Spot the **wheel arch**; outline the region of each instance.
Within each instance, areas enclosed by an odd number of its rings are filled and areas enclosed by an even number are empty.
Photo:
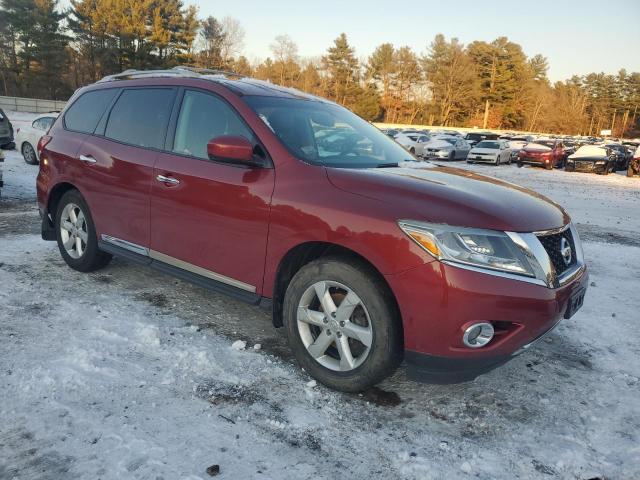
[[[55,221],[55,215],[57,210],[58,204],[63,195],[67,192],[71,190],[76,190],[82,195],[79,188],[69,182],[60,182],[53,187],[50,192],[47,201],[47,212],[51,215],[51,219]]]
[[[276,273],[274,284],[272,301],[273,317],[273,326],[278,327],[283,326],[283,306],[285,293],[292,278],[305,265],[317,259],[328,256],[337,256],[354,261],[365,267],[370,273],[376,277],[387,291],[389,297],[393,302],[393,306],[400,321],[400,338],[404,338],[400,310],[394,293],[384,276],[370,261],[358,253],[344,246],[330,242],[316,241],[310,241],[292,247],[283,257],[279,263]]]

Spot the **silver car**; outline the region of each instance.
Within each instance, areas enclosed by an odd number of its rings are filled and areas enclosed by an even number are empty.
[[[431,138],[427,143],[421,144],[422,156],[424,158],[432,158],[451,160],[466,159],[471,147],[467,141],[459,137],[446,135],[442,135]]]

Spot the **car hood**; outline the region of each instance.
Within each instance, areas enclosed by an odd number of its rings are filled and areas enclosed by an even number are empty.
[[[350,169],[326,168],[330,183],[339,189],[397,206],[399,219],[410,219],[428,222],[505,231],[528,232],[558,228],[567,224],[570,219],[561,207],[547,198],[535,192],[501,180],[476,174],[466,170],[429,163],[406,162],[395,168],[373,169]]]
[[[434,141],[430,141],[423,144],[425,148],[436,148],[442,150],[448,149],[449,150],[453,149],[453,145],[448,142],[441,140],[432,140]]]
[[[548,152],[552,150],[550,147],[545,145],[533,143],[528,143],[527,145],[523,147],[523,150],[530,152]]]

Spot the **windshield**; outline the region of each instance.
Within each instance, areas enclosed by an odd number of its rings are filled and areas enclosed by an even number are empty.
[[[538,140],[534,142],[535,144],[542,145],[552,148],[554,148],[555,144],[555,142],[550,140]]]
[[[369,168],[390,165],[413,159],[403,148],[375,127],[343,107],[319,101],[261,96],[246,96],[245,101],[278,137],[291,153],[302,160],[311,163],[333,167],[352,168]]]
[[[500,143],[499,142],[489,141],[480,141],[476,146],[476,148],[497,149],[501,148],[500,147]]]

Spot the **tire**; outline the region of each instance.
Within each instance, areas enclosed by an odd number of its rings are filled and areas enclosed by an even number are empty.
[[[411,147],[409,151],[411,154],[415,154],[415,148],[413,147]]]
[[[517,165],[518,168],[522,168],[523,166],[522,162],[518,162]]]
[[[32,145],[28,142],[24,142],[21,147],[21,151],[23,158],[27,164],[32,165],[38,165],[39,163],[36,153]]]
[[[94,223],[88,206],[81,194],[76,190],[70,190],[63,195],[58,204],[54,222],[57,242],[61,255],[69,267],[80,272],[89,272],[103,268],[110,262],[112,255],[99,250]],[[63,221],[65,225],[71,226],[73,231],[63,227]],[[65,242],[71,242],[71,248],[65,247]],[[78,237],[80,241],[80,249],[78,249]],[[75,215],[76,221],[72,221]],[[70,241],[75,238],[75,242]]]
[[[553,169],[553,165],[551,164],[545,164],[544,168],[547,170],[551,170]]]
[[[456,160],[455,153],[453,150],[449,155],[448,159],[449,161],[453,161]]]
[[[359,392],[374,385],[393,373],[402,360],[402,337],[400,320],[394,300],[387,287],[369,267],[357,261],[345,257],[331,256],[313,261],[301,268],[292,279],[285,294],[283,322],[290,347],[299,365],[317,380],[330,388],[346,392]],[[350,304],[360,302],[344,318],[340,314],[340,307],[344,298],[351,298]],[[317,291],[330,292],[328,310],[322,308]],[[325,315],[324,311],[333,310],[337,302],[337,315]],[[351,328],[364,338],[364,343],[354,337]],[[298,313],[302,307],[307,313],[300,316],[306,320],[300,320]],[[345,348],[350,353],[344,356]],[[317,352],[312,355],[313,348]]]

